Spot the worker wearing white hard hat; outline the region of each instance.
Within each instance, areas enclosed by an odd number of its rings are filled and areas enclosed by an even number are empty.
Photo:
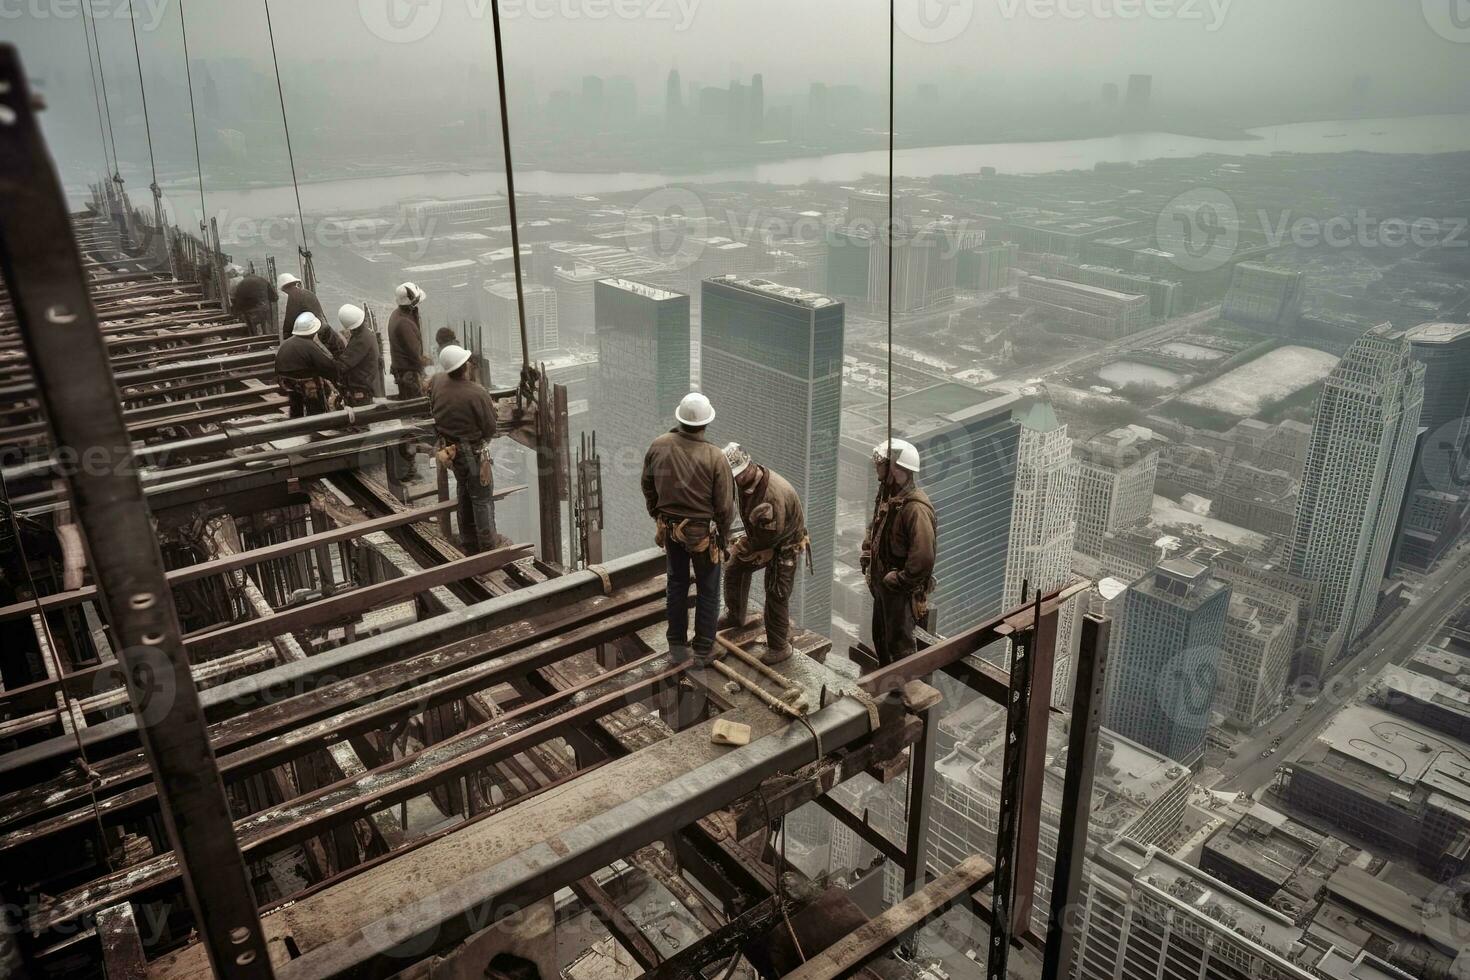
[[[295,418],[326,411],[339,375],[338,364],[317,338],[323,323],[311,312],[302,312],[294,322],[290,336],[281,343],[275,358],[275,367],[278,383],[288,396],[290,417]]]
[[[369,405],[382,390],[381,360],[377,334],[366,322],[366,312],[355,304],[344,304],[337,311],[337,320],[348,336],[343,352],[337,356],[344,402],[350,406]]]
[[[714,658],[720,593],[720,567],[726,553],[735,512],[733,470],[721,449],[705,439],[705,430],[716,414],[707,396],[694,391],[684,397],[674,413],[678,426],[654,440],[645,457],[641,483],[648,512],[655,522],[655,542],[667,552],[667,640],[672,657],[680,662],[692,656],[704,665]],[[687,595],[692,582],[697,594],[693,644],[691,649]]]
[[[459,531],[462,549],[467,555],[508,545],[510,541],[497,532],[495,520],[493,468],[491,456],[491,441],[497,431],[497,413],[494,401],[489,392],[469,376],[471,352],[457,345],[447,345],[439,354],[439,371],[428,385],[430,409],[439,442],[437,459],[452,470],[456,486]]]
[[[422,310],[420,305],[426,294],[413,282],[404,282],[395,289],[395,307],[386,326],[390,357],[390,373],[396,383],[396,400],[408,400],[422,397],[425,393],[426,378],[425,369],[431,362],[424,350],[421,322]],[[410,446],[400,446],[392,461],[395,471],[393,475],[397,481],[407,483],[417,477],[416,458]]]
[[[318,339],[333,356],[340,355],[346,345],[327,321],[327,316],[314,292],[306,288],[300,279],[292,273],[281,273],[277,280],[278,287],[286,298],[282,327],[283,333],[290,333],[301,315],[308,312],[314,315],[321,324]]]
[[[915,626],[927,618],[929,596],[934,587],[933,573],[937,546],[937,523],[932,502],[914,483],[920,468],[920,453],[912,443],[892,438],[875,447],[872,457],[879,485],[874,514],[863,543],[861,565],[874,600],[872,636],[880,664],[887,665],[915,653]]]
[[[751,583],[755,572],[764,570],[765,601],[764,606],[765,649],[758,656],[767,665],[779,664],[791,657],[789,603],[801,554],[810,553],[802,503],[793,486],[773,470],[758,463],[739,444],[731,442],[723,449],[735,480],[737,504],[744,532],[732,542],[723,582],[726,610],[718,624],[719,630],[743,626]]]

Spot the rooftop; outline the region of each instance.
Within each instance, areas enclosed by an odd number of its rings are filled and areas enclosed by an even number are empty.
[[[622,278],[606,278],[599,281],[613,288],[619,289],[655,301],[664,301],[678,298],[687,294],[673,291]]]
[[[1425,323],[1407,330],[1405,335],[1413,344],[1447,344],[1456,342],[1470,337],[1470,323],[1454,323],[1441,322],[1437,323]]]
[[[1316,746],[1301,757],[1300,763],[1330,768],[1340,780],[1377,799],[1407,805],[1415,792],[1424,791],[1438,807],[1459,812],[1470,822],[1470,746],[1454,738],[1433,732],[1426,726],[1411,722],[1372,705],[1352,704],[1339,711],[1318,738]]]
[[[1139,294],[1133,294],[1121,292],[1103,287],[1034,275],[1026,278],[1030,280],[1064,288],[1072,292],[1084,293],[1104,298],[1120,301],[1130,301],[1147,298]]]
[[[792,303],[812,308],[821,308],[832,305],[840,305],[840,302],[818,293],[793,286],[783,285],[759,278],[742,278],[734,274],[726,274],[704,280],[756,292]]]

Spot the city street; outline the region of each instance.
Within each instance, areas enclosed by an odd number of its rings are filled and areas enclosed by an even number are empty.
[[[1222,791],[1244,791],[1253,794],[1271,780],[1276,768],[1310,744],[1335,710],[1351,698],[1387,664],[1401,662],[1432,638],[1445,618],[1470,596],[1470,548],[1463,541],[1454,553],[1420,583],[1418,590],[1419,599],[1382,627],[1373,639],[1335,674],[1335,678],[1313,704],[1297,703],[1264,727],[1257,736],[1237,744],[1238,757],[1230,761],[1227,768],[1239,767],[1213,788]],[[1259,756],[1278,735],[1283,739],[1275,754],[1264,759]]]

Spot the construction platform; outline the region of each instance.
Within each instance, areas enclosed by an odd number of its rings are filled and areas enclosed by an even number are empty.
[[[455,545],[449,475],[409,487],[389,481],[389,454],[427,451],[423,400],[395,400],[291,420],[271,379],[278,318],[263,329],[231,314],[217,235],[186,233],[132,207],[119,186],[98,185],[87,211],[67,214],[11,51],[0,45],[0,81],[18,94],[15,153],[0,159],[0,243],[24,227],[35,249],[0,248],[7,289],[0,312],[0,445],[5,493],[0,645],[0,976],[144,978],[480,976],[503,955],[556,973],[555,922],[570,902],[593,917],[608,942],[647,976],[717,976],[741,954],[767,976],[844,977],[883,959],[885,976],[912,975],[915,931],[957,905],[977,917],[991,975],[1004,976],[1013,950],[1064,977],[1075,923],[1056,914],[1054,935],[1029,936],[1055,627],[1072,585],[887,666],[835,654],[825,637],[799,632],[794,657],[771,670],[742,655],[762,633],[758,618],[725,636],[731,647],[714,667],[672,662],[664,641],[665,557],[656,549],[603,561],[598,459],[568,447],[565,391],[532,370],[516,388],[495,392],[505,430],[534,460],[528,485],[500,488],[497,495],[536,494],[539,540],[468,555]],[[946,869],[932,868],[928,843],[941,673],[1008,708],[1001,848]],[[900,871],[903,900],[873,917],[784,862],[784,818],[814,801]],[[1106,622],[1084,622],[1062,838],[1078,843],[1074,867],[1059,860],[1052,909],[1065,908],[1078,884],[1097,728]],[[828,794],[862,774],[899,787],[901,831],[890,836]],[[630,873],[676,905],[690,940],[671,949],[611,888]],[[1007,671],[974,656],[999,640],[1012,650]]]

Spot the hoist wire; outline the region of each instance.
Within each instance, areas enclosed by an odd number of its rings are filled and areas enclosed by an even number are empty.
[[[106,176],[114,170],[108,155],[108,146],[104,127],[101,97],[96,75],[96,64],[93,53],[87,20],[84,16],[81,21],[84,31],[84,41],[89,63],[89,74],[94,92],[94,96],[99,132],[99,140],[104,156],[104,184]]]
[[[262,0],[264,7],[277,88],[289,165],[298,213],[302,243],[301,251],[303,259],[308,258],[310,254],[299,190],[299,185],[294,160],[284,97],[270,14],[269,0]]]
[[[513,264],[521,346],[523,357],[523,368],[530,365],[519,237],[509,126],[505,71],[498,0],[492,0],[491,4],[497,75],[499,106],[501,118],[503,148]]]
[[[156,197],[158,190],[156,163],[152,141],[147,99],[141,64],[141,58],[134,12],[130,9],[129,16],[139,83],[141,100],[150,165],[150,169],[152,182],[151,187]]]
[[[200,200],[200,228],[206,227],[207,213],[197,121],[187,38],[184,8],[186,4],[185,0],[180,0],[180,24],[192,126]]]
[[[890,470],[894,461],[893,433],[893,317],[894,253],[897,243],[897,238],[894,223],[894,132],[895,34],[896,0],[890,0],[889,41],[888,141],[887,149],[888,161],[888,221],[887,234],[889,239],[887,247],[887,389],[886,398],[887,454]]]
[[[103,106],[105,110],[107,135],[111,145],[113,161],[113,180],[121,184],[120,163],[115,142],[115,136],[110,109],[110,100],[108,96],[103,61],[100,51],[100,39],[94,14],[91,18],[92,24],[92,40],[96,53],[96,61]],[[90,10],[90,0],[82,5],[84,20],[88,18]]]

